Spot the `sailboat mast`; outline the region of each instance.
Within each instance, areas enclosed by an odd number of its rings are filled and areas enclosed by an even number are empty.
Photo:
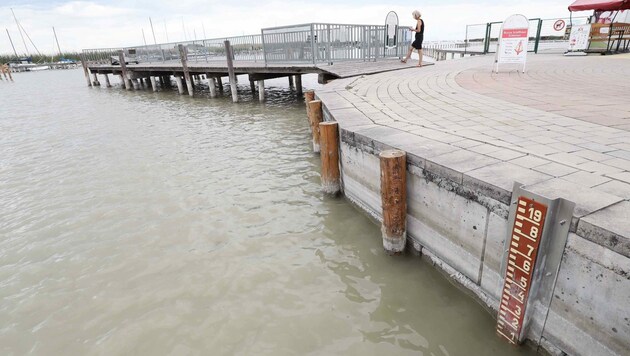
[[[59,44],[58,40],[54,26],[52,27],[55,39],[59,53],[59,54],[61,58],[62,54]]]
[[[154,28],[153,26],[151,17],[149,17],[150,24],[153,37],[154,41],[154,44],[157,45],[157,43],[155,35]]]
[[[15,55],[17,59],[18,58],[19,60],[19,57],[15,48],[11,37],[7,28],[5,28],[6,32],[12,47]]]
[[[12,8],[11,7],[11,11],[13,15],[15,22],[19,32],[28,56],[30,56],[30,53],[26,44],[26,42],[22,33],[21,30],[19,23]]]

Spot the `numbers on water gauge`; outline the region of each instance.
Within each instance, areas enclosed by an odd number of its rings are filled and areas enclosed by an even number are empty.
[[[538,237],[539,231],[538,227],[534,226],[532,226],[530,230],[530,236],[534,239],[536,239]]]
[[[530,219],[536,222],[540,222],[542,218],[542,212],[539,210],[535,209],[532,207],[531,207],[528,209],[529,213],[529,219]]]
[[[531,268],[531,262],[526,260],[525,260],[523,264],[523,268],[525,272],[530,272]]]

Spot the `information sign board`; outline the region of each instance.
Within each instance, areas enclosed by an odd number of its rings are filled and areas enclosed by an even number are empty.
[[[500,64],[504,63],[509,64],[523,64],[523,72],[524,72],[527,55],[527,50],[529,38],[529,21],[524,15],[512,15],[505,20],[501,28],[500,37],[498,43],[497,53],[495,61],[496,65],[496,73]]]
[[[571,29],[569,40],[569,46],[568,50],[571,52],[580,51],[584,51],[588,48],[591,29],[591,24],[585,24],[581,25],[573,25]]]

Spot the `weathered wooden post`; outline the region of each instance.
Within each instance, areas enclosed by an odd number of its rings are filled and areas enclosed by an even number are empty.
[[[340,178],[339,161],[338,124],[335,122],[323,122],[319,124],[320,135],[321,157],[322,165],[321,178],[322,188],[325,193],[335,195],[340,191]]]
[[[383,219],[382,230],[383,246],[386,252],[390,254],[398,254],[404,251],[406,240],[406,217],[407,213],[406,190],[406,152],[398,150],[387,150],[380,153],[381,196],[382,202],[382,211]]]
[[[150,80],[152,88],[153,91],[156,92],[158,91],[157,83],[155,77],[151,76],[150,75]]]
[[[224,44],[226,52],[227,64],[231,91],[233,102],[238,102],[237,86],[236,81],[236,76],[234,71],[233,60],[233,54],[231,48],[230,41],[225,39]],[[259,84],[260,87],[260,81]]]
[[[315,92],[314,90],[310,90],[305,93],[305,104],[306,108],[307,118],[309,122],[309,131],[313,132],[312,131],[312,127],[310,124],[310,112],[309,103],[314,100],[315,100]]]
[[[119,52],[119,61],[121,68],[122,74],[124,81],[124,85],[127,90],[132,90],[132,85],[127,72],[126,62],[124,57],[124,53],[122,49]]]
[[[193,88],[192,81],[187,64],[187,52],[183,44],[179,44],[178,47],[181,61],[184,73],[184,76],[190,96],[193,96]]]
[[[295,83],[298,97],[299,95],[300,97],[303,93],[302,82],[301,74],[300,76],[299,74],[295,76]]]
[[[215,98],[217,95],[216,89],[216,85],[215,78],[209,75],[211,74],[207,73],[206,72],[206,76],[209,88],[211,98]]]
[[[175,79],[177,86],[179,94],[182,95],[184,94],[184,90],[183,86],[182,79],[179,75],[175,75]]]
[[[111,85],[108,74],[106,72],[104,75],[105,79],[106,87],[111,87]]]
[[[265,93],[264,84],[264,80],[258,80],[259,102],[264,102],[265,100]]]
[[[82,65],[87,82],[88,86],[91,87],[92,85],[92,83],[89,76],[89,72],[86,60],[84,54],[81,54],[80,58],[81,60]]]
[[[322,104],[321,100],[313,100],[309,102],[309,120],[312,132],[313,142],[313,151],[317,153],[320,152],[320,137],[319,124],[323,121],[323,117]]]

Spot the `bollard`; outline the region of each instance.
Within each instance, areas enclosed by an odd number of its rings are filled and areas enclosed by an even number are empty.
[[[407,213],[406,194],[406,152],[398,150],[387,150],[380,153],[381,190],[383,223],[382,228],[383,247],[388,254],[398,254],[404,251],[406,240],[406,217]]]
[[[323,121],[322,102],[319,100],[314,100],[309,102],[309,120],[312,131],[313,141],[313,151],[316,153],[320,152],[320,139],[319,124]]]
[[[339,150],[339,145],[338,140],[339,136],[338,131],[338,124],[335,122],[323,122],[319,124],[320,136],[321,159],[322,163],[321,180],[323,192],[327,194],[336,195],[340,190]]]

